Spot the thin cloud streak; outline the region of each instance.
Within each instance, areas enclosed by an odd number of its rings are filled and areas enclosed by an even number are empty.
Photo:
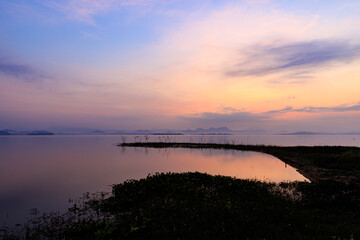
[[[16,64],[4,62],[0,62],[0,73],[8,76],[17,78],[18,79],[31,82],[41,80],[39,79],[45,78],[45,76],[37,72],[32,68],[26,65],[20,64]]]
[[[281,45],[253,46],[250,51],[246,55],[245,60],[232,67],[233,69],[225,72],[225,75],[230,77],[247,76],[259,76],[286,71],[296,71],[288,77],[293,78],[309,78],[312,76],[299,74],[305,71],[306,72],[312,69],[329,65],[332,63],[345,63],[353,61],[360,58],[360,45],[352,45],[345,41],[340,41],[336,42],[328,40],[316,40],[314,41],[310,41],[291,43]]]
[[[274,115],[285,114],[291,112],[317,113],[322,112],[327,112],[332,113],[341,112],[360,111],[360,102],[357,104],[349,106],[344,105],[333,107],[320,107],[308,106],[301,108],[295,108],[288,106],[282,109],[269,111],[260,113],[253,113],[245,111],[237,110],[236,108],[228,107],[224,107],[222,112],[206,112],[193,114],[186,116],[180,116],[181,119],[194,122],[198,124],[212,124],[239,123],[249,122],[253,123],[256,122],[272,120],[274,117]]]
[[[274,110],[266,112],[264,113],[267,114],[278,114],[292,112],[302,112],[309,113],[328,112],[341,112],[356,111],[360,111],[360,103],[350,106],[343,105],[334,107],[318,107],[308,106],[301,108],[295,109],[290,106],[288,106],[282,109],[278,110]]]
[[[56,10],[65,14],[68,18],[91,25],[95,26],[97,25],[94,17],[98,15],[105,14],[111,11],[118,11],[124,7],[137,6],[147,6],[159,1],[157,0],[54,0],[50,1],[46,0],[42,3],[46,6]]]

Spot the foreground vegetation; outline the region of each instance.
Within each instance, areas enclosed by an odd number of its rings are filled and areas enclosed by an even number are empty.
[[[269,153],[307,173],[307,177],[313,182],[269,183],[196,173],[164,173],[152,175],[140,180],[130,180],[113,186],[112,193],[108,195],[101,193],[91,195],[87,194],[64,214],[50,213],[35,217],[15,232],[8,228],[0,229],[0,238],[7,239],[25,238],[30,239],[360,239],[360,227],[359,148],[345,147],[289,147],[179,143],[130,143],[121,146],[144,147],[172,147],[215,148],[249,150]]]
[[[301,182],[276,184],[256,181],[236,179],[222,176],[212,176],[200,173],[185,173],[179,174],[169,173],[153,175],[141,180],[130,180],[114,186],[110,197],[99,196],[93,197],[86,195],[81,205],[75,204],[65,215],[44,215],[33,219],[26,227],[21,234],[28,239],[158,239],[337,239],[360,239],[360,220],[359,212],[354,210],[359,208],[358,202],[352,197],[358,186],[342,184],[338,182],[326,183],[311,183]],[[11,234],[2,236],[11,240]]]

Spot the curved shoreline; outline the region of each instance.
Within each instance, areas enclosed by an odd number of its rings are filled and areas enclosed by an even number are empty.
[[[261,152],[275,156],[285,163],[297,169],[297,171],[312,182],[326,181],[331,180],[346,183],[360,182],[360,168],[354,168],[354,166],[350,165],[346,156],[350,155],[351,158],[360,158],[360,148],[356,147],[338,146],[306,146],[286,147],[276,146],[254,145],[213,144],[211,143],[193,143],[159,142],[136,142],[132,143],[123,143],[117,144],[117,146],[128,147],[170,148],[196,148],[223,149],[249,151]],[[337,163],[339,167],[335,168]]]

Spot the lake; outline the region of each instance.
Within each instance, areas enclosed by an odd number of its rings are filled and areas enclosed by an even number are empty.
[[[59,210],[64,212],[69,206],[69,199],[76,199],[86,192],[110,191],[112,184],[120,183],[128,179],[138,179],[157,172],[179,172],[196,171],[242,178],[249,178],[270,181],[302,181],[306,179],[293,168],[285,164],[275,157],[266,154],[240,151],[202,149],[165,149],[131,148],[118,147],[114,145],[124,140],[119,136],[0,136],[0,225],[5,222],[9,224],[24,222],[31,208],[36,208],[41,211]],[[150,136],[149,141],[172,141],[225,143],[229,142],[249,144],[295,145],[343,145],[360,146],[360,136],[269,136]],[[144,141],[144,137],[127,136],[126,141]]]

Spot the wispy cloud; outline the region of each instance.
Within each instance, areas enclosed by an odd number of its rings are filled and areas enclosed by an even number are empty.
[[[257,76],[266,75],[279,72],[286,72],[288,78],[311,78],[307,71],[316,68],[326,66],[332,63],[342,62],[343,63],[350,62],[360,57],[360,45],[353,45],[345,41],[315,40],[317,41],[309,41],[292,43],[268,45],[264,46],[258,45],[251,47],[245,54],[245,59],[237,64],[230,70],[224,73],[228,76]],[[290,75],[288,71],[293,71]]]
[[[264,113],[266,114],[277,114],[286,113],[291,111],[294,109],[290,106],[286,106],[288,107],[285,107],[281,109],[275,110],[271,110]]]
[[[193,122],[194,123],[202,125],[216,124],[239,123],[258,123],[273,120],[276,115],[285,114],[291,112],[317,113],[322,112],[327,112],[331,113],[339,112],[360,111],[360,101],[358,104],[350,105],[343,105],[331,107],[320,107],[308,106],[301,108],[294,108],[290,106],[287,106],[281,109],[274,110],[258,113],[254,113],[240,110],[235,108],[229,107],[225,107],[219,112],[206,112],[193,114],[185,116],[181,116],[181,119]]]
[[[64,0],[62,1],[56,0],[52,1],[44,1],[45,5],[63,13],[69,18],[82,22],[84,22],[88,24],[95,25],[95,22],[93,18],[94,15],[100,14],[108,11],[114,3],[114,0]]]
[[[308,106],[301,108],[294,108],[290,106],[288,106],[282,109],[265,112],[265,114],[278,114],[290,112],[304,112],[309,113],[328,112],[341,112],[356,111],[360,111],[360,101],[358,104],[352,105],[343,105],[332,107],[320,107]]]
[[[195,122],[198,124],[214,124],[221,123],[226,124],[224,123],[246,122],[255,122],[267,119],[269,118],[268,116],[261,114],[255,114],[250,112],[242,111],[233,111],[229,113],[220,113],[206,112],[194,114],[187,116],[183,116],[181,117],[182,119],[190,121]]]
[[[68,18],[91,25],[96,25],[94,18],[95,16],[122,9],[123,7],[136,6],[146,6],[159,1],[157,0],[43,0],[45,5],[65,14]]]
[[[46,77],[36,71],[31,67],[27,65],[10,63],[3,60],[0,60],[0,72],[1,74],[13,77],[26,81],[36,81]]]

